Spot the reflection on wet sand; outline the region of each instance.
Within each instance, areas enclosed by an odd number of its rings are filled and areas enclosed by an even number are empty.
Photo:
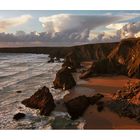
[[[92,96],[96,93],[100,93],[104,95],[104,98],[105,106],[103,110],[104,111],[98,112],[97,107],[97,105],[90,105],[84,113],[82,118],[86,121],[84,128],[85,129],[140,129],[140,127],[139,123],[132,119],[126,117],[122,117],[117,114],[113,112],[108,108],[107,109],[106,105],[110,99],[111,101],[112,94],[116,92],[117,90],[122,88],[130,79],[124,76],[108,76],[104,77],[95,77],[91,78],[86,81],[78,81],[78,85],[72,89],[70,90],[70,94],[67,94],[64,99],[64,100],[68,100],[67,101],[81,95]],[[137,79],[131,79],[131,81],[137,81]]]

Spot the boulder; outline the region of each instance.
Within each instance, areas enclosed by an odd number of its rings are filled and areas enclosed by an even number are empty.
[[[44,115],[46,116],[50,114],[51,112],[52,111],[53,111],[55,107],[55,103],[54,102],[53,97],[48,88],[44,86],[44,87],[35,92],[36,93],[29,98],[22,101],[22,105],[23,104],[27,107],[37,109],[41,110],[40,111],[40,115]]]
[[[76,119],[82,115],[89,105],[93,105],[97,103],[100,99],[104,97],[104,96],[100,94],[97,94],[91,97],[86,97],[85,95],[81,96],[79,96],[66,102],[65,103],[67,110],[71,117],[71,119]],[[99,110],[101,110],[101,106],[100,104]]]
[[[69,101],[65,102],[65,103],[67,110],[71,117],[71,119],[76,119],[81,116],[89,105],[89,104],[88,100],[86,96],[81,96],[77,97]]]
[[[54,63],[54,58],[50,58],[50,60],[48,60],[48,63]]]
[[[18,113],[14,115],[13,119],[17,121],[24,118],[25,116],[25,114],[23,113]]]
[[[76,85],[76,83],[72,75],[71,70],[70,68],[66,67],[62,67],[62,69],[61,69],[56,73],[56,77],[53,83],[54,84],[54,88],[57,88],[55,89],[60,88],[62,88],[60,89],[66,90],[70,89]]]
[[[23,93],[22,92],[21,90],[19,90],[15,92],[19,93]]]

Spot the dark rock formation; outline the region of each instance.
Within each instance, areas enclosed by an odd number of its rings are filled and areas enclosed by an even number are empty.
[[[90,68],[87,70],[81,73],[79,77],[81,79],[85,79],[91,77],[93,73],[93,69],[95,64],[93,63],[95,62],[93,62]]]
[[[26,53],[43,54],[49,54],[49,57],[52,58],[56,57],[59,58],[65,58],[69,53],[75,51],[73,52],[78,53],[78,56],[81,56],[82,60],[89,60],[93,59],[94,60],[103,58],[107,56],[113,48],[113,47],[117,45],[119,43],[100,43],[96,44],[88,44],[76,46],[68,47],[60,47],[56,46],[50,47],[45,46],[43,47],[28,47],[28,50],[27,47],[23,47],[11,48],[12,47],[6,48],[0,48],[0,52],[3,53]]]
[[[81,79],[83,79],[88,78],[92,76],[96,76],[106,74],[125,74],[124,66],[122,66],[122,65],[118,63],[113,60],[109,59],[104,59],[94,62],[93,63],[89,69],[82,73],[79,77]]]
[[[78,97],[77,97],[65,103],[67,110],[71,117],[71,119],[76,119],[83,114],[86,109],[89,105],[89,104],[88,100],[86,96],[80,96]]]
[[[17,121],[24,118],[25,116],[25,114],[23,113],[18,113],[14,115],[13,119]]]
[[[80,59],[77,55],[77,52],[73,51],[69,53],[68,54],[65,58],[64,62],[62,66],[64,67],[64,66],[68,67],[72,68],[70,69],[74,71],[78,68],[80,68]]]
[[[87,97],[88,99],[88,101],[90,105],[95,105],[93,104],[97,103],[97,100],[98,102],[101,98],[105,97],[103,95],[98,93],[99,94],[95,94],[95,95],[91,97]]]
[[[54,84],[54,88],[58,89],[56,88],[63,88],[61,89],[66,90],[70,89],[76,85],[76,83],[72,75],[71,70],[70,68],[66,67],[62,67],[62,69],[61,69],[56,73],[56,77],[53,83]]]
[[[103,99],[103,95],[99,94],[97,94],[91,97],[86,97],[85,95],[81,96],[79,96],[73,99],[66,102],[65,103],[67,110],[70,115],[72,119],[76,119],[82,115],[89,105],[93,105],[97,103],[102,97]]]
[[[135,118],[138,119],[140,115],[140,82],[136,83],[134,83],[128,82],[126,86],[127,87],[125,87],[121,90],[115,94],[113,96],[113,102],[112,100],[109,104],[109,108],[113,111],[118,113],[119,115],[124,116],[131,118]]]
[[[29,98],[22,101],[22,105],[23,104],[27,107],[31,108],[38,109],[40,110],[40,114],[42,115],[46,115],[46,116],[50,114],[53,109],[54,111],[55,106],[54,102],[53,97],[48,88],[44,86],[44,87],[40,89],[33,95]]]
[[[50,60],[48,60],[48,63],[54,63],[54,58],[50,58]]]
[[[19,90],[15,92],[19,93],[23,93],[22,92],[21,90]]]
[[[126,71],[128,76],[131,77],[135,77],[140,78],[140,38],[128,38],[130,39],[125,39],[121,41],[117,47],[113,50],[112,51],[109,55],[108,57],[109,59],[113,59],[120,64],[124,66],[125,66],[125,71]]]

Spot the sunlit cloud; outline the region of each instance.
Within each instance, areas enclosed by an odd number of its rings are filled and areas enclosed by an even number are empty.
[[[38,17],[35,22],[41,23],[41,26],[44,31],[42,32],[33,31],[28,33],[23,30],[19,31],[15,31],[15,33],[6,33],[6,31],[10,28],[11,28],[24,24],[29,21],[32,17],[29,15],[24,15],[19,17],[3,19],[5,18],[0,18],[0,31],[4,32],[0,34],[0,42],[15,42],[15,43],[19,42],[23,44],[20,46],[27,44],[27,42],[29,42],[28,44],[34,45],[40,45],[49,44],[57,45],[68,44],[73,45],[77,44],[92,43],[114,42],[120,41],[121,39],[129,37],[139,37],[140,35],[140,23],[138,20],[132,23],[133,19],[140,17],[140,15],[138,14],[114,14],[116,15],[109,13],[108,14],[104,13],[106,14],[94,15],[81,15],[63,14],[59,14],[50,16],[42,17]]]
[[[55,15],[47,17],[40,17],[39,20],[41,22],[44,29],[47,33],[65,32],[65,31],[69,32],[73,31],[77,32],[81,32],[86,29],[89,30],[97,28],[101,26],[103,26],[111,24],[111,23],[123,20],[127,20],[136,17],[134,16],[129,15],[125,16],[116,15],[118,16],[116,16],[108,14],[106,15],[77,15],[61,14],[57,14],[59,15]]]
[[[22,15],[22,16],[10,18],[0,18],[0,32],[3,32],[8,30],[9,28],[17,26],[24,24],[32,18],[32,16],[30,15]]]
[[[110,24],[106,26],[107,29],[116,30],[122,29],[121,28],[125,25],[129,23],[113,23],[115,24]]]

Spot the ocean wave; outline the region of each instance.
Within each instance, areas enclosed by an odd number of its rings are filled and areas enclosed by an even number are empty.
[[[47,116],[40,116],[38,110],[28,108],[21,104],[22,100],[30,97],[39,88],[43,86],[47,86],[50,90],[53,96],[55,101],[57,101],[62,100],[65,95],[70,93],[68,92],[70,91],[63,91],[56,89],[51,88],[53,85],[53,81],[55,77],[56,71],[60,69],[62,64],[63,63],[47,63],[48,59],[48,55],[25,54],[24,54],[5,54],[0,55],[0,60],[2,65],[0,65],[0,129],[53,129],[53,126],[55,122],[59,121],[59,117],[60,117],[66,121],[66,123],[70,121],[70,117],[67,112],[60,111],[56,110],[53,111],[50,116],[46,117]],[[17,122],[13,120],[14,113],[15,114],[19,112],[22,112],[26,114],[26,118]],[[72,122],[73,125],[77,125],[78,130],[83,128],[84,122],[83,120],[77,120]],[[16,92],[20,89],[21,93]]]

